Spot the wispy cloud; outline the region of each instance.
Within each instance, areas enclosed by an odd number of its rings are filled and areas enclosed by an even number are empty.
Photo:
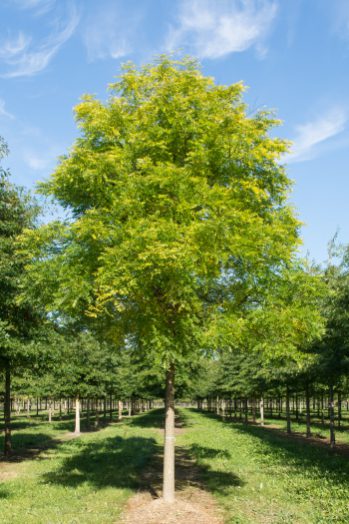
[[[14,6],[20,9],[25,10],[33,10],[36,15],[39,16],[44,14],[51,10],[54,6],[57,0],[10,0]]]
[[[0,117],[4,117],[8,118],[12,120],[14,119],[14,115],[7,111],[5,106],[5,102],[4,100],[0,98]]]
[[[277,12],[277,3],[273,0],[222,0],[218,1],[212,0],[181,0],[177,23],[171,27],[167,38],[166,49],[170,51],[185,47],[201,58],[218,58],[231,53],[244,51],[255,45],[261,57],[266,53],[266,47],[262,43],[270,29]]]
[[[116,59],[128,55],[132,50],[132,39],[137,33],[139,24],[143,16],[142,9],[132,10],[132,14],[124,8],[126,6],[122,2],[113,0],[105,3],[102,9],[98,8],[90,12],[85,25],[83,35],[83,39],[87,50],[88,60],[91,61],[110,58]]]
[[[23,159],[30,169],[37,171],[45,170],[52,164],[53,164],[57,157],[57,154],[51,151],[47,153],[47,151],[39,153],[35,151],[26,149],[23,153]]]
[[[0,42],[0,63],[5,65],[6,71],[1,74],[2,77],[9,78],[34,75],[45,69],[62,46],[73,34],[79,22],[79,15],[74,2],[71,2],[64,16],[51,17],[52,26],[53,28],[48,37],[38,42],[20,30],[16,36],[8,37]]]
[[[290,153],[285,156],[284,160],[289,163],[295,162],[299,162],[311,159],[317,156],[321,151],[321,145],[338,135],[345,129],[348,118],[348,114],[344,108],[333,108],[324,115],[310,122],[297,126],[295,136],[293,140],[293,146]]]

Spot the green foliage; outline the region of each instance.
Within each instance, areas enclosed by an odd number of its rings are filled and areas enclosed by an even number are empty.
[[[34,330],[38,328],[40,321],[38,313],[34,310],[30,301],[23,301],[20,305],[18,301],[21,290],[20,282],[26,260],[23,255],[16,252],[16,241],[25,228],[33,228],[38,209],[34,201],[21,189],[10,183],[8,173],[0,167],[0,352],[0,358],[2,362],[21,360],[30,349],[28,342],[31,338]],[[0,160],[7,152],[6,144],[0,139]]]
[[[223,323],[230,326],[224,331],[238,335],[247,312],[256,306],[291,260],[298,241],[298,223],[286,201],[290,182],[278,160],[287,147],[287,142],[269,136],[269,130],[279,123],[270,112],[262,111],[250,117],[242,98],[243,84],[216,85],[212,79],[202,75],[195,60],[174,61],[165,56],[157,62],[138,69],[132,64],[126,65],[119,81],[111,85],[111,96],[105,104],[87,95],[75,111],[81,135],[48,181],[40,186],[42,192],[55,198],[73,214],[70,222],[49,224],[27,235],[27,249],[34,258],[27,271],[31,292],[45,302],[49,311],[79,317],[83,315],[100,326],[104,336],[123,337],[143,354],[153,354],[153,362],[167,367],[170,362],[185,363],[204,347],[210,349],[221,336],[215,328]]]

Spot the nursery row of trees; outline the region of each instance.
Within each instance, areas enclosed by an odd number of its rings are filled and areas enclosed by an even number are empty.
[[[226,416],[247,420],[249,415],[256,421],[257,415],[263,425],[265,413],[270,417],[285,418],[287,422],[287,431],[291,433],[291,420],[298,422],[303,419],[306,424],[306,435],[311,437],[311,424],[324,426],[328,424],[331,446],[335,446],[335,424],[338,428],[349,423],[346,419],[349,405],[349,247],[337,246],[333,240],[329,247],[329,261],[327,267],[320,272],[323,285],[322,295],[318,303],[324,322],[322,335],[310,344],[299,348],[302,354],[298,359],[292,353],[280,356],[254,350],[250,351],[236,347],[233,352],[227,352],[215,361],[208,362],[197,380],[197,398],[199,406]]]
[[[279,157],[287,150],[287,142],[270,136],[270,130],[279,123],[271,112],[263,110],[251,115],[243,100],[244,85],[221,86],[203,75],[194,59],[177,60],[164,56],[154,63],[140,68],[128,63],[118,81],[112,85],[109,99],[104,103],[86,95],[75,111],[81,134],[48,181],[39,186],[40,193],[57,201],[67,212],[66,217],[43,225],[38,219],[38,206],[28,195],[11,184],[5,171],[0,176],[0,352],[4,383],[5,453],[10,453],[11,375],[16,376],[18,391],[32,388],[28,395],[54,398],[75,397],[79,411],[79,399],[93,395],[96,399],[113,394],[121,400],[131,396],[136,381],[137,395],[145,397],[165,393],[166,404],[163,496],[166,501],[174,500],[174,387],[191,388],[206,367],[222,366],[220,377],[204,395],[232,395],[246,373],[236,364],[247,355],[256,364],[244,392],[250,387],[254,395],[262,372],[271,369],[276,382],[295,375],[311,369],[321,352],[323,362],[335,358],[336,336],[342,336],[342,321],[333,312],[338,310],[345,271],[331,266],[325,275],[297,258],[300,225],[287,201],[290,183]],[[334,372],[332,377],[342,377],[344,370]],[[1,142],[1,155],[7,151]]]

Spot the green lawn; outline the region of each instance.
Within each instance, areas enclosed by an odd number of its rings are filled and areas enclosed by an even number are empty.
[[[163,414],[158,410],[83,435],[76,439],[61,441],[60,437],[71,428],[72,421],[55,422],[50,426],[41,420],[20,418],[15,423],[14,443],[19,448],[31,448],[32,457],[24,455],[21,462],[0,462],[0,474],[3,478],[0,487],[0,522],[8,524],[99,524],[116,522],[127,500],[140,486],[141,473],[157,460],[156,455],[161,450],[162,438],[161,427]],[[181,431],[177,438],[177,446],[196,459],[203,484],[225,510],[228,523],[242,524],[259,523],[316,524],[349,523],[348,495],[349,483],[349,459],[326,449],[293,440],[261,427],[221,421],[216,417],[181,408],[180,415],[185,424],[185,431]]]
[[[149,414],[148,427],[137,425],[137,418],[107,427],[98,431],[84,434],[79,438],[59,443],[53,441],[62,431],[63,422],[50,425],[40,423],[36,425],[34,419],[30,423],[29,428],[25,427],[25,420],[18,422],[22,426],[14,436],[15,445],[24,443],[35,446],[54,444],[54,448],[45,450],[33,459],[26,459],[19,463],[0,464],[3,468],[5,479],[0,485],[0,522],[8,524],[66,524],[111,523],[116,522],[126,500],[139,486],[140,473],[158,449],[156,444],[161,441],[161,434],[157,428],[158,416],[153,425],[153,419]]]
[[[311,524],[349,523],[348,491],[349,487],[349,459],[325,449],[289,439],[285,436],[277,435],[266,428],[222,421],[213,416],[185,411],[184,415],[189,426],[188,431],[181,436],[178,443],[188,447],[202,467],[205,481],[207,486],[227,512],[228,516],[227,522],[237,524],[262,523],[294,523]]]

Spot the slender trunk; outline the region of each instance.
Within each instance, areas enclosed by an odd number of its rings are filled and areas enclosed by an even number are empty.
[[[306,436],[308,439],[311,435],[310,418],[310,400],[309,387],[307,384],[305,392],[306,396]]]
[[[11,453],[12,449],[11,436],[11,372],[10,363],[7,361],[5,371],[5,386],[4,409],[4,433],[5,431],[4,438],[4,453],[5,457],[9,457]]]
[[[339,430],[341,426],[342,412],[342,405],[341,407],[342,401],[341,393],[339,390],[338,395],[338,417],[337,426]]]
[[[118,402],[118,420],[121,421],[123,416],[123,403],[120,399]]]
[[[334,398],[333,385],[330,385],[329,392],[329,405],[330,425],[330,444],[331,448],[335,448],[335,442],[334,417]]]
[[[49,401],[48,416],[48,422],[51,423],[52,421],[52,400]]]
[[[290,409],[290,398],[289,389],[287,386],[286,391],[286,411],[287,429],[287,433],[290,434],[291,432],[291,428]]]
[[[104,424],[106,423],[107,413],[107,400],[105,396],[103,399],[103,416]]]
[[[252,413],[253,423],[256,423],[257,413],[257,409],[256,400],[255,396],[252,400]]]
[[[111,423],[112,419],[112,414],[113,410],[112,407],[113,409],[112,402],[112,395],[110,395],[109,398],[109,420]]]
[[[299,423],[299,399],[297,394],[296,397],[296,422]]]
[[[128,416],[131,417],[132,415],[132,404],[131,399],[129,399],[128,404]]]
[[[99,400],[98,398],[95,402],[95,421],[94,425],[96,429],[97,428],[99,427]]]
[[[260,425],[263,426],[264,426],[264,401],[263,397],[261,397],[260,402]]]
[[[226,400],[224,399],[222,399],[221,404],[221,409],[222,413],[221,413],[223,421],[225,419],[226,413]]]
[[[75,428],[74,433],[77,435],[81,434],[80,433],[80,401],[79,397],[76,397],[75,402]]]
[[[247,397],[245,397],[244,402],[244,423],[247,424],[248,422],[248,401]]]
[[[172,363],[166,373],[166,395],[165,404],[166,408],[165,423],[164,461],[163,468],[163,498],[165,502],[174,502],[175,496],[175,438],[174,434],[175,422],[174,397],[174,385],[175,371],[174,366]]]
[[[39,412],[39,398],[36,398],[36,415],[38,418]]]
[[[90,398],[87,398],[87,418],[86,416],[87,424],[87,428],[89,431],[90,427]]]

